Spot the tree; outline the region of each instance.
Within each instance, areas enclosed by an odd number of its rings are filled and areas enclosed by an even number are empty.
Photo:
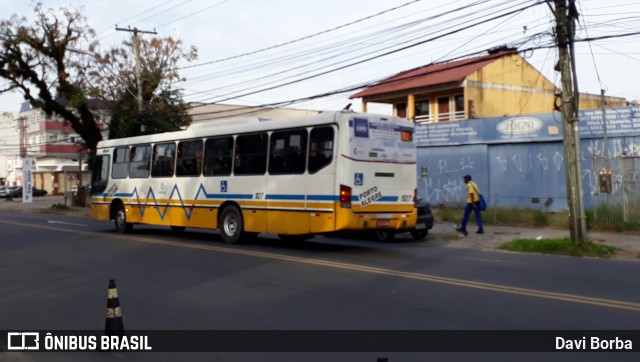
[[[112,102],[111,115],[109,126],[109,137],[114,138],[134,136],[146,133],[156,133],[178,130],[192,121],[184,105],[181,91],[173,88],[174,82],[182,80],[177,70],[177,63],[183,59],[191,61],[197,58],[197,49],[193,46],[187,51],[183,50],[182,42],[170,37],[164,38],[140,39],[142,98],[142,108],[138,105],[136,97],[137,92],[134,49],[133,42],[127,42],[123,48],[115,48],[98,57],[99,63],[108,66],[95,69],[92,75],[100,86],[103,98]]]
[[[14,14],[10,19],[0,22],[0,48],[0,76],[9,82],[1,92],[18,90],[32,106],[41,109],[49,115],[55,114],[66,120],[81,137],[85,146],[94,154],[98,143],[102,138],[97,116],[92,111],[92,105],[101,104],[112,108],[112,115],[109,127],[110,134],[117,137],[139,135],[140,125],[146,125],[146,133],[174,130],[190,122],[179,90],[172,89],[172,84],[180,78],[177,71],[177,62],[182,59],[190,61],[197,58],[197,50],[194,46],[187,51],[182,50],[182,42],[169,38],[157,38],[141,42],[142,74],[142,92],[145,107],[141,111],[135,102],[136,89],[134,52],[131,42],[101,53],[96,50],[98,45],[95,34],[79,11],[62,7],[57,11],[50,9],[45,10],[40,3],[34,5],[35,20],[32,25],[27,25],[27,19]]]
[[[45,11],[39,3],[34,6],[35,22],[30,26],[26,24],[26,18],[14,15],[8,20],[0,21],[0,42],[2,49],[0,56],[0,76],[9,82],[0,92],[18,90],[31,105],[41,109],[49,115],[57,114],[70,123],[73,128],[81,137],[85,146],[94,152],[98,142],[102,139],[97,120],[91,110],[86,90],[87,79],[84,70],[88,67],[90,62],[70,51],[76,47],[83,46],[93,50],[95,32],[87,26],[86,20],[79,12],[61,8],[58,13],[51,10]],[[63,103],[58,101],[63,97],[75,110],[70,109]]]

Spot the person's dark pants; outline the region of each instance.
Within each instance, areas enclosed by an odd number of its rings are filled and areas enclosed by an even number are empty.
[[[478,225],[478,231],[483,233],[483,226],[481,213],[480,209],[479,202],[475,202],[475,209],[472,203],[467,203],[465,207],[464,214],[461,223],[460,227],[461,231],[466,231],[466,226],[468,222],[471,212],[474,211],[476,220]]]

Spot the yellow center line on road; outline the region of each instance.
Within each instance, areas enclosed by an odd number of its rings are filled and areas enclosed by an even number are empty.
[[[0,224],[4,224],[55,231],[94,237],[98,236],[103,237],[107,236],[123,240],[131,240],[144,243],[218,252],[223,253],[256,257],[331,268],[344,270],[348,270],[380,275],[384,275],[435,283],[525,296],[583,304],[640,312],[640,303],[584,296],[573,294],[550,292],[540,290],[507,286],[497,284],[478,282],[468,280],[444,277],[420,273],[406,272],[390,269],[318,259],[290,256],[273,253],[238,249],[231,247],[195,244],[128,235],[115,234],[77,230],[27,223],[0,220]]]

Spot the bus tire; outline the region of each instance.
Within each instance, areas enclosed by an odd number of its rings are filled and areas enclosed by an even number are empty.
[[[231,205],[224,208],[221,214],[219,223],[219,227],[223,241],[229,244],[234,244],[238,242],[242,234],[243,230],[243,222],[242,215],[240,211],[236,206]]]
[[[183,232],[186,228],[187,227],[181,226],[171,226],[172,231],[177,232]]]
[[[116,205],[116,211],[114,219],[115,228],[117,232],[122,233],[126,233],[130,232],[133,228],[133,224],[126,221],[126,215],[125,208],[123,204]]]

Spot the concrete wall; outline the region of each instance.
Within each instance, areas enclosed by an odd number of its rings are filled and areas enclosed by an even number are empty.
[[[416,125],[416,140],[418,144],[418,175],[423,167],[427,167],[427,177],[418,177],[419,194],[433,204],[464,204],[466,191],[462,178],[466,174],[471,174],[491,207],[515,207],[545,209],[553,211],[567,209],[565,164],[561,130],[560,115],[551,113],[516,117],[493,118],[443,124]],[[599,192],[598,175],[603,166],[602,158],[607,144],[612,160],[609,168],[616,169],[618,165],[640,157],[640,107],[625,107],[607,111],[607,137],[605,142],[601,111],[580,111],[581,150],[580,155],[585,206],[590,208]],[[625,175],[614,175],[614,183],[623,179]],[[623,191],[621,187],[615,187],[612,196]]]

